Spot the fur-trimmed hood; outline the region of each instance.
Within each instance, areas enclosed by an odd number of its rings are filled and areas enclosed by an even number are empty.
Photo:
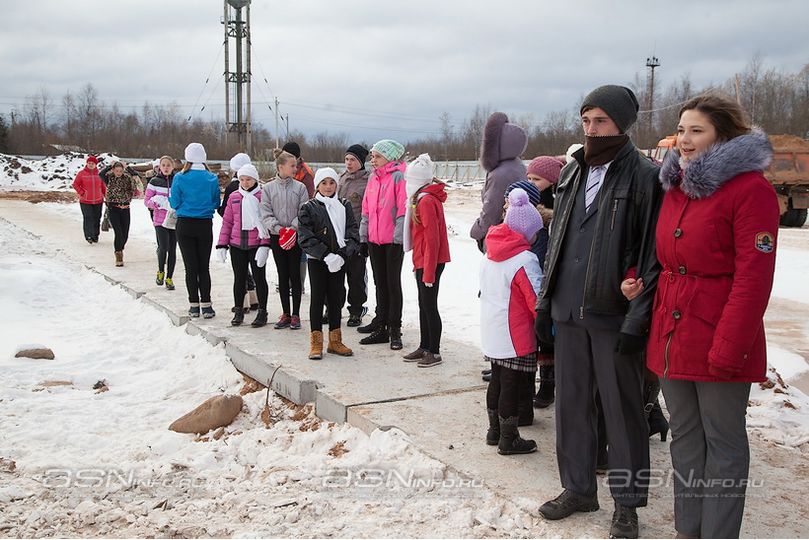
[[[754,128],[750,133],[736,137],[728,141],[715,144],[687,165],[685,169],[681,169],[679,152],[674,148],[666,154],[659,176],[663,189],[668,191],[678,184],[686,195],[694,199],[704,198],[710,196],[729,180],[743,173],[753,171],[763,171],[769,167],[773,153],[772,147],[766,134],[758,128]]]
[[[500,162],[517,158],[524,152],[528,142],[527,135],[524,129],[518,125],[509,123],[508,116],[501,112],[495,112],[488,119],[485,125],[482,138],[480,162],[486,171],[490,172],[496,168]]]

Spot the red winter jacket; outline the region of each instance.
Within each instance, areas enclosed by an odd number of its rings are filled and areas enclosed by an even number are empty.
[[[663,378],[704,381],[757,382],[766,379],[766,345],[763,319],[772,286],[775,263],[775,248],[779,222],[779,207],[774,189],[759,171],[766,168],[771,154],[755,132],[719,145],[700,156],[681,174],[674,151],[661,170],[661,179],[666,190],[656,229],[656,251],[662,267],[655,299],[647,357],[648,368]]]
[[[447,198],[443,183],[433,183],[420,190],[418,194],[425,194],[417,199],[416,212],[419,219],[419,223],[412,221],[411,230],[413,250],[412,256],[414,269],[423,269],[423,283],[434,283],[437,264],[450,262],[450,254],[443,205]]]
[[[99,204],[103,203],[106,195],[107,187],[100,177],[97,169],[90,170],[85,167],[79,171],[72,185],[73,189],[78,193],[80,202],[86,204]]]

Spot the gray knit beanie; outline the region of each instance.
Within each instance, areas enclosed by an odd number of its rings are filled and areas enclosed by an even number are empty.
[[[614,122],[622,133],[626,133],[636,121],[639,108],[638,100],[632,90],[626,87],[615,85],[604,85],[590,92],[584,99],[580,110],[580,114],[584,113],[586,109],[597,107],[603,109]]]

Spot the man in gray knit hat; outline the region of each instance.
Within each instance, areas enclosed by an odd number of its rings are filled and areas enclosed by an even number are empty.
[[[637,119],[638,102],[630,88],[608,84],[594,90],[584,98],[580,111],[585,138],[584,147],[573,154],[574,161],[562,170],[557,187],[554,219],[545,266],[545,275],[537,301],[536,330],[540,341],[555,343],[557,457],[563,493],[538,509],[546,519],[562,519],[576,512],[591,512],[599,509],[596,491],[597,408],[595,395],[598,390],[605,417],[609,447],[609,486],[616,505],[609,534],[614,538],[638,538],[637,508],[647,505],[648,482],[643,474],[649,467],[648,427],[643,411],[644,352],[650,324],[652,306],[659,269],[654,247],[655,227],[662,195],[657,168],[638,153],[627,133]],[[644,290],[631,301],[626,301],[619,288],[622,281],[631,269],[643,280]]]

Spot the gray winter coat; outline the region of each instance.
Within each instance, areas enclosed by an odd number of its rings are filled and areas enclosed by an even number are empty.
[[[291,227],[298,230],[298,212],[308,199],[308,193],[305,185],[291,178],[280,179],[276,176],[273,180],[264,185],[262,189],[262,196],[260,204],[260,217],[262,222],[271,234],[279,236],[281,227]]]
[[[348,200],[351,205],[354,214],[354,218],[359,222],[362,215],[362,202],[363,198],[370,174],[369,170],[363,168],[351,174],[347,171],[343,172],[338,181],[338,197]]]
[[[481,148],[481,164],[488,173],[481,195],[483,204],[482,211],[470,230],[470,236],[479,242],[484,239],[490,227],[502,222],[505,191],[510,184],[527,178],[526,167],[519,158],[527,146],[527,135],[521,126],[509,123],[506,114],[496,112],[491,115],[485,126]]]

